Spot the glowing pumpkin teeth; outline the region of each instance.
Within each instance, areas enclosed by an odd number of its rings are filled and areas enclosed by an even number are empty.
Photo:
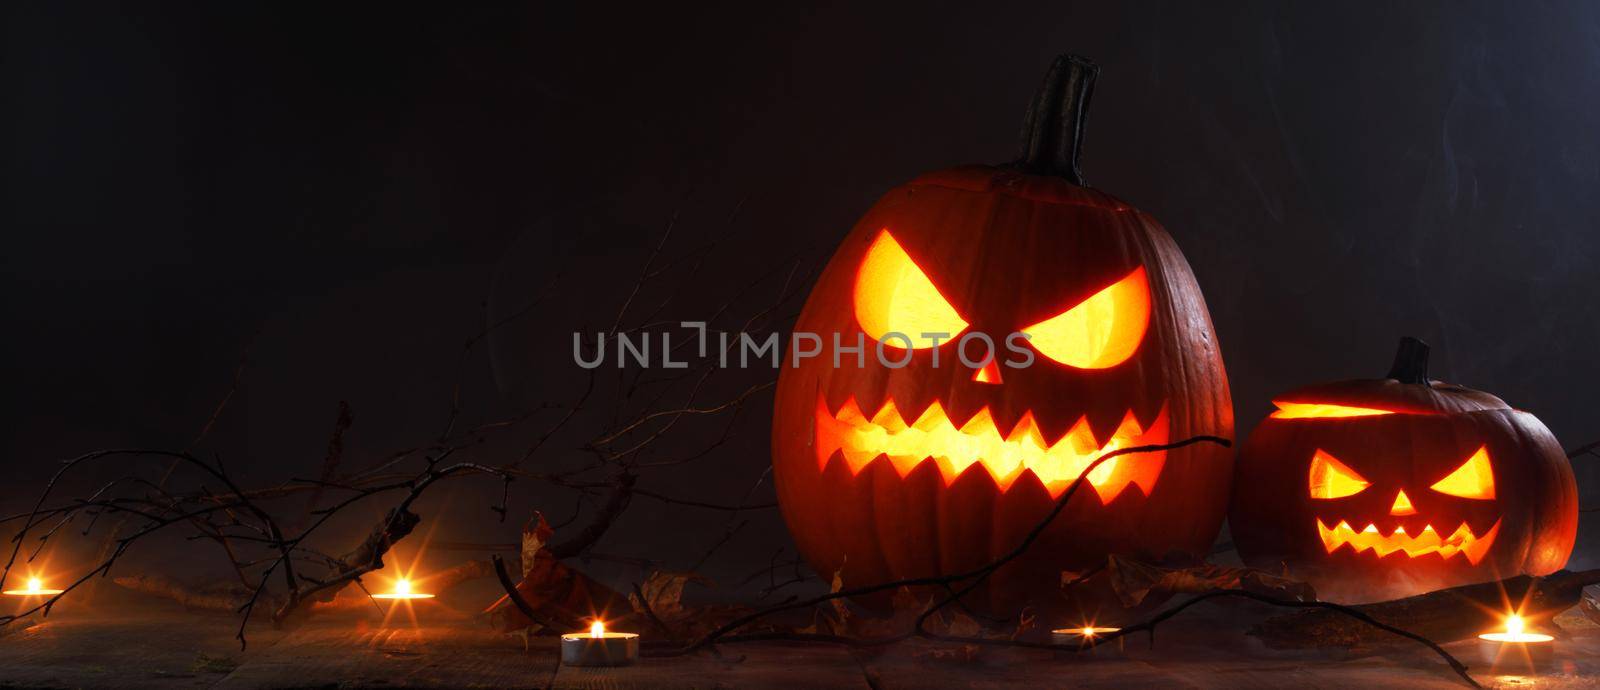
[[[1486,555],[1496,536],[1500,525],[1499,520],[1482,536],[1477,536],[1465,522],[1447,537],[1442,537],[1431,525],[1427,525],[1415,536],[1409,535],[1402,525],[1386,535],[1374,524],[1370,523],[1358,532],[1346,521],[1341,521],[1332,528],[1317,520],[1319,535],[1326,550],[1330,554],[1347,545],[1355,552],[1371,551],[1381,558],[1396,552],[1402,552],[1412,558],[1434,553],[1447,560],[1462,553],[1471,564],[1476,565]]]
[[[819,399],[815,431],[818,466],[823,469],[836,451],[841,454],[854,476],[879,456],[885,456],[902,478],[927,461],[936,464],[947,486],[974,464],[981,464],[1004,492],[1025,472],[1032,472],[1053,498],[1059,496],[1093,460],[1108,451],[1129,446],[1166,443],[1169,430],[1165,406],[1148,428],[1142,427],[1130,410],[1103,443],[1098,440],[1085,416],[1054,442],[1047,440],[1032,412],[1025,412],[1008,433],[1002,434],[987,406],[957,426],[938,402],[932,403],[909,425],[891,399],[868,418],[852,397],[835,413],[830,414],[825,402]],[[1150,495],[1159,477],[1166,453],[1157,451],[1134,458],[1117,457],[1100,464],[1086,479],[1102,502],[1109,503],[1131,484]]]

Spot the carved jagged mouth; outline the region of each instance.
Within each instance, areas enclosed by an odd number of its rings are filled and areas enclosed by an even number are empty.
[[[1329,527],[1317,520],[1319,534],[1329,554],[1348,544],[1356,553],[1371,550],[1380,558],[1396,552],[1402,552],[1413,558],[1435,553],[1447,560],[1461,553],[1475,566],[1487,553],[1497,534],[1500,524],[1499,520],[1481,537],[1475,534],[1465,522],[1447,537],[1443,537],[1430,525],[1425,526],[1421,532],[1415,536],[1407,534],[1404,527],[1398,527],[1390,534],[1385,536],[1375,524],[1370,523],[1358,533],[1347,521],[1341,521],[1334,527]]]
[[[1048,443],[1031,413],[1025,413],[1008,433],[1001,435],[987,406],[959,425],[935,401],[914,422],[906,423],[891,400],[869,418],[851,398],[834,414],[819,398],[816,425],[816,451],[819,468],[824,468],[835,452],[841,452],[852,474],[858,474],[878,456],[886,456],[902,478],[926,461],[936,464],[947,486],[976,463],[983,466],[1003,492],[1027,471],[1035,475],[1052,497],[1059,497],[1093,460],[1109,450],[1168,442],[1168,415],[1165,405],[1148,429],[1142,428],[1131,410],[1104,444],[1096,440],[1086,417],[1079,419],[1063,436]],[[1115,457],[1099,465],[1086,479],[1102,503],[1109,503],[1132,484],[1148,497],[1160,476],[1166,451]]]

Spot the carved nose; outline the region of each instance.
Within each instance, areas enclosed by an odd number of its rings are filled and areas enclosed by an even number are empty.
[[[999,384],[1003,382],[997,360],[991,359],[985,366],[975,371],[972,380],[978,382],[994,384]]]
[[[1404,516],[1416,514],[1417,512],[1410,500],[1406,495],[1402,489],[1397,495],[1389,513],[1394,516]]]

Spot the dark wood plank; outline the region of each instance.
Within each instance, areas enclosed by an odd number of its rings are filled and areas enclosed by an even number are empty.
[[[636,688],[727,688],[776,689],[796,687],[862,689],[870,688],[861,668],[845,649],[837,646],[790,643],[764,643],[730,646],[720,651],[721,656],[702,654],[684,657],[642,659],[638,665],[622,668],[560,668],[553,688],[580,690],[620,690]]]
[[[880,650],[848,650],[837,646],[791,643],[727,644],[716,654],[644,659],[637,666],[614,669],[557,668],[557,640],[537,637],[526,650],[521,639],[492,632],[477,619],[464,615],[430,615],[417,622],[403,616],[323,616],[290,630],[252,629],[250,650],[241,653],[233,639],[234,617],[191,613],[176,607],[117,608],[119,617],[82,615],[68,609],[36,625],[0,634],[0,687],[193,688],[367,687],[628,689],[633,688],[852,688],[917,689],[1021,687],[1119,688],[1154,687],[1205,690],[1294,687],[1425,690],[1463,687],[1430,652],[1421,648],[1382,648],[1377,652],[1275,651],[1242,634],[1248,617],[1222,608],[1162,627],[1153,650],[1143,636],[1127,640],[1125,651],[1088,656],[1037,650],[984,648],[968,655],[961,647],[913,641]],[[1600,629],[1586,627],[1559,641],[1557,662],[1536,678],[1492,674],[1478,658],[1474,641],[1449,645],[1485,686],[1600,689]]]
[[[519,639],[491,632],[484,628],[459,625],[387,626],[351,625],[337,621],[318,621],[304,625],[246,661],[215,686],[220,689],[338,686],[343,687],[458,687],[537,688],[547,686],[557,659],[554,645],[536,644],[526,651]]]
[[[82,616],[63,611],[24,629],[0,636],[0,686],[39,687],[151,688],[208,688],[234,669],[245,657],[233,637],[238,620],[228,615],[191,615],[180,613],[158,618],[147,616]],[[265,648],[283,633],[264,628],[253,633],[254,644]]]

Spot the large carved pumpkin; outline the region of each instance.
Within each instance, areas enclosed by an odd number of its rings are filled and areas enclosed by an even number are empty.
[[[1513,409],[1493,395],[1426,378],[1428,347],[1417,339],[1404,339],[1388,378],[1344,381],[1301,388],[1275,398],[1276,409],[1252,434],[1240,453],[1229,523],[1239,553],[1249,564],[1268,569],[1284,568],[1313,584],[1324,599],[1354,602],[1393,598],[1446,587],[1525,574],[1545,575],[1564,566],[1575,542],[1578,514],[1576,484],[1566,456],[1547,428],[1530,413]]]
[[[1228,386],[1210,318],[1192,272],[1171,238],[1153,218],[1109,195],[1086,187],[1078,172],[1078,140],[1096,67],[1082,58],[1058,58],[1024,121],[1022,159],[1010,165],[961,167],[929,173],[887,193],[854,227],[820,275],[795,328],[822,337],[822,353],[800,360],[792,350],[778,381],[772,444],[776,486],[784,516],[802,554],[824,578],[839,572],[846,587],[971,570],[1015,548],[1089,462],[1106,450],[1207,434],[1230,436],[1232,416]],[[1061,574],[1101,566],[1112,553],[1152,559],[1206,555],[1224,518],[1231,475],[1231,452],[1202,443],[1177,450],[1119,457],[1100,466],[1036,544],[963,603],[1003,614],[1029,603],[1052,608],[1062,603]],[[834,337],[847,347],[865,341],[864,362],[848,351],[835,364]],[[995,349],[969,338],[964,363],[959,339],[970,333],[989,334]],[[1000,341],[1016,331],[1029,336],[1008,353]],[[879,338],[886,363],[875,356]]]

